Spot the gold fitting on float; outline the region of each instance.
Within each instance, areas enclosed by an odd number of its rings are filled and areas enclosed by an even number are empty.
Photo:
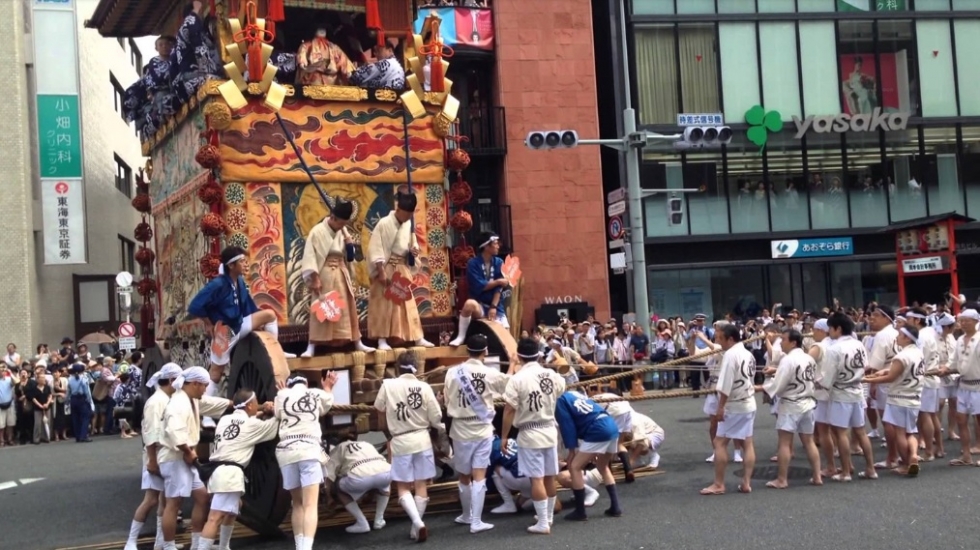
[[[274,49],[272,45],[263,43],[261,46],[261,52],[262,66],[268,63]]]
[[[420,100],[418,95],[412,90],[408,90],[400,96],[403,107],[411,114],[413,118],[419,118],[425,115],[426,111]]]
[[[274,78],[278,70],[276,66],[267,62],[259,87],[262,93],[268,93]]]
[[[443,106],[443,110],[441,111],[440,115],[444,116],[449,119],[450,123],[454,122],[457,118],[460,106],[460,101],[452,95],[448,95]]]
[[[237,36],[242,31],[242,27],[240,19],[234,18],[229,20],[229,24],[232,36]],[[240,44],[245,42],[243,40],[237,43]]]
[[[247,84],[242,73],[238,68],[234,62],[233,63],[229,63],[224,66],[225,71],[229,78],[229,82],[233,82],[236,87],[243,93],[247,88]]]
[[[406,76],[406,81],[409,86],[411,90],[416,96],[416,98],[424,97],[425,93],[423,88],[419,80],[419,76],[416,74],[411,74]]]
[[[409,67],[412,73],[419,75],[423,75],[423,67],[420,59],[416,56],[417,57],[412,57],[408,59]]]
[[[276,111],[280,110],[283,104],[286,94],[286,89],[278,83],[272,82],[267,93],[264,101],[264,105]]]
[[[246,70],[245,60],[241,52],[239,45],[235,43],[225,45],[225,50],[241,74]]]
[[[239,87],[234,80],[228,80],[217,87],[220,94],[225,100],[231,110],[234,111],[242,108],[247,105],[247,101]],[[227,65],[234,67],[233,63]]]

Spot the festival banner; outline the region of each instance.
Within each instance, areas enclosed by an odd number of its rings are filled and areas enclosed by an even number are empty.
[[[492,51],[494,46],[494,36],[493,13],[491,9],[469,8],[441,7],[437,8],[423,8],[419,10],[418,17],[414,24],[414,32],[421,33],[423,24],[427,17],[435,13],[440,19],[440,33],[443,44],[453,48],[463,47],[488,51]]]

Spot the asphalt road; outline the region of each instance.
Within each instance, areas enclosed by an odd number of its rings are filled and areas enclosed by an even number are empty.
[[[638,410],[652,416],[666,431],[661,468],[667,472],[619,488],[625,516],[614,519],[601,516],[607,501],[604,495],[592,510],[590,522],[570,524],[557,518],[551,537],[530,536],[523,529],[534,522],[530,514],[490,520],[497,524],[494,530],[474,536],[452,522],[452,515],[426,517],[430,532],[429,545],[466,547],[470,550],[499,550],[503,547],[623,549],[740,548],[770,548],[791,545],[795,550],[824,550],[829,546],[910,549],[914,548],[973,549],[980,533],[975,516],[980,502],[980,468],[950,468],[945,461],[926,464],[919,478],[907,479],[883,473],[880,480],[807,487],[807,477],[792,479],[789,491],[765,489],[766,471],[755,484],[752,495],[736,494],[736,464],[729,467],[728,495],[701,497],[697,491],[711,482],[712,471],[703,459],[710,453],[700,399],[679,398],[633,404]],[[0,549],[54,549],[125,540],[132,512],[139,501],[139,440],[97,438],[94,444],[67,443],[0,449]],[[409,545],[407,520],[393,519],[385,530],[355,537],[338,529],[319,531],[315,548],[386,549]],[[773,417],[763,413],[756,420],[756,437],[760,468],[769,468],[776,441]],[[234,550],[272,550],[292,547],[292,541],[234,540]],[[10,481],[44,479],[10,487]],[[794,467],[807,468],[805,460],[796,459]]]

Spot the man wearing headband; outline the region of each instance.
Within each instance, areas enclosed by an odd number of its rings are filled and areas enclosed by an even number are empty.
[[[713,324],[712,335],[710,341],[703,330],[692,331],[692,337],[708,346],[699,351],[691,340],[688,344],[688,349],[691,354],[722,350],[721,341],[724,335],[724,327],[729,326],[730,322],[721,319]],[[717,394],[707,394],[701,411],[709,417],[709,441],[713,451],[718,425],[718,414],[719,399]],[[723,355],[716,354],[704,359],[698,360],[705,365],[708,376],[706,388],[713,388],[717,385],[719,373],[722,365]],[[740,440],[735,440],[733,463],[742,463],[744,459],[742,455],[744,442]],[[700,384],[702,376],[701,371],[693,371],[691,374],[692,388],[696,390],[701,388]],[[704,462],[713,463],[716,457],[713,452]]]
[[[208,514],[209,495],[194,464],[197,460],[196,448],[199,443],[201,429],[200,416],[219,417],[233,405],[231,400],[204,395],[212,378],[204,367],[194,366],[186,369],[172,384],[176,388],[166,405],[163,416],[163,426],[157,458],[164,483],[164,494],[166,501],[163,524],[164,538],[163,550],[174,550],[177,525],[177,518],[183,498],[193,497],[194,503],[191,522],[192,533],[191,550],[196,549]]]
[[[210,512],[199,542],[199,550],[212,550],[216,536],[220,536],[217,550],[228,550],[236,519],[239,513],[239,504],[245,490],[245,481],[244,469],[248,467],[256,445],[275,439],[279,422],[258,418],[261,408],[254,391],[242,388],[234,396],[234,410],[232,414],[224,416],[218,421],[215,431],[214,447],[208,461],[207,468],[214,468],[209,479],[205,479],[211,498]]]
[[[375,530],[380,530],[386,525],[384,515],[389,502],[391,480],[390,476],[391,466],[372,444],[365,442],[359,442],[356,428],[349,431],[347,440],[335,446],[330,452],[326,470],[326,485],[328,494],[336,484],[339,499],[357,523],[346,528],[346,532],[354,534],[369,533],[372,528],[358,504],[358,500],[368,493],[373,491],[377,493],[373,526]]]
[[[809,348],[807,353],[814,361],[816,365],[814,377],[814,389],[813,394],[816,404],[814,411],[815,432],[823,457],[825,468],[821,473],[823,477],[830,477],[838,473],[835,457],[836,443],[829,423],[830,395],[830,388],[833,383],[833,378],[826,377],[825,373],[829,370],[828,365],[836,362],[833,339],[829,337],[829,327],[826,319],[819,319],[814,322],[812,329],[814,343]]]
[[[960,457],[949,462],[953,466],[974,465],[972,454],[977,452],[975,447],[971,447],[971,434],[969,430],[969,419],[972,415],[980,425],[980,349],[980,334],[977,330],[980,314],[976,309],[965,309],[958,316],[958,321],[964,333],[958,340],[948,369],[940,369],[940,374],[944,376],[953,373],[960,375],[956,404],[956,418],[960,437],[961,453]]]
[[[948,403],[947,418],[947,437],[952,440],[960,440],[956,424],[956,414],[957,394],[959,382],[959,374],[950,372],[940,378],[939,401],[939,415],[940,419],[944,403]],[[939,336],[937,349],[940,356],[940,370],[946,368],[947,372],[957,344],[956,338],[953,334],[957,320],[948,313],[936,313],[934,324]],[[942,435],[941,433],[937,436],[941,443],[937,447],[937,453],[945,453]]]
[[[604,514],[611,517],[618,517],[622,515],[615,480],[609,467],[610,460],[615,457],[619,447],[619,428],[603,407],[578,391],[568,390],[561,395],[556,403],[555,416],[564,446],[568,449],[567,461],[575,503],[575,510],[564,516],[567,521],[584,521],[588,519],[585,509],[585,489],[584,468],[593,462],[610,498],[611,505]]]
[[[792,456],[794,436],[798,434],[802,442],[813,473],[810,481],[811,485],[823,485],[819,453],[813,438],[815,427],[814,412],[816,401],[813,396],[815,375],[817,366],[813,358],[803,350],[803,336],[798,330],[788,328],[783,331],[780,344],[783,354],[774,376],[760,388],[775,398],[778,404],[776,426],[778,437],[778,462],[776,479],[766,483],[766,487],[780,489],[789,488],[788,478],[789,464]]]
[[[193,299],[188,307],[189,314],[203,320],[210,334],[214,335],[227,331],[231,331],[227,348],[220,356],[211,351],[210,379],[212,383],[207,386],[207,396],[217,396],[219,382],[230,360],[232,351],[238,342],[254,330],[263,330],[269,333],[274,339],[278,339],[278,323],[274,311],[259,309],[251,297],[244,278],[246,263],[246,252],[242,248],[231,246],[222,250],[219,275],[207,283]],[[284,354],[288,357],[296,357],[291,354]],[[206,426],[211,422],[205,421]]]
[[[129,534],[124,550],[137,550],[137,540],[151,509],[157,508],[156,540],[153,548],[162,548],[164,542],[162,525],[165,505],[161,500],[161,494],[164,490],[164,483],[157,458],[163,435],[163,419],[167,404],[175,390],[171,382],[181,374],[182,370],[176,363],[167,363],[151,377],[147,384],[153,393],[144,403],[141,430],[143,446],[142,459],[142,475],[141,488],[144,492],[144,498],[134,514]]]
[[[886,306],[877,306],[870,316],[869,323],[871,330],[875,332],[869,357],[868,369],[872,373],[889,369],[897,351],[895,343],[899,333],[894,327],[895,315],[892,309]],[[873,409],[879,418],[883,416],[887,401],[887,393],[890,386],[879,384],[871,386],[872,405],[868,409],[869,418]],[[897,449],[894,441],[889,439],[886,434],[887,457],[885,461],[877,463],[876,468],[895,467],[897,458]]]
[[[316,302],[330,292],[336,292],[345,304],[340,320],[320,322],[316,315],[311,314],[309,321],[309,345],[301,357],[313,357],[316,344],[336,346],[354,341],[357,351],[370,352],[375,350],[362,344],[356,301],[349,263],[354,261],[354,244],[346,226],[354,215],[354,203],[338,199],[327,218],[313,227],[306,239],[301,269],[303,277],[311,293],[311,302]]]
[[[500,250],[500,239],[495,233],[483,232],[480,237],[479,254],[468,261],[466,270],[467,290],[469,298],[464,304],[460,314],[457,337],[450,342],[450,346],[459,346],[465,342],[468,328],[473,318],[481,318],[485,316],[488,320],[497,322],[509,330],[509,325],[505,311],[505,294],[510,285],[502,273],[503,259],[497,256]]]
[[[557,447],[558,443],[558,433],[555,420],[555,409],[557,400],[565,391],[566,385],[564,379],[556,372],[540,365],[537,361],[540,356],[537,343],[529,339],[521,339],[517,346],[517,357],[521,367],[508,381],[503,397],[505,404],[501,434],[509,434],[513,425],[519,429],[517,441],[520,473],[531,478],[531,496],[536,514],[537,523],[526,530],[533,534],[549,534],[553,521],[556,496],[555,478],[559,471]],[[501,453],[507,454],[507,444],[504,440],[501,449]]]
[[[487,488],[486,472],[489,465],[493,442],[494,399],[499,397],[505,390],[509,377],[496,368],[487,367],[484,363],[488,346],[487,336],[480,334],[473,334],[466,341],[469,358],[462,364],[451,368],[446,372],[444,392],[448,417],[453,419],[450,432],[453,450],[453,465],[459,476],[459,487],[462,515],[456,518],[456,522],[469,525],[471,534],[491,529],[494,525],[482,522],[482,515]],[[511,364],[511,372],[517,366]]]
[[[940,364],[939,344],[940,337],[936,329],[927,325],[927,314],[925,310],[920,308],[914,308],[905,313],[906,326],[916,327],[918,334],[918,344],[923,356],[925,371],[922,381],[922,390],[918,421],[918,429],[921,434],[921,440],[924,445],[924,452],[923,461],[930,462],[937,458],[937,447],[942,450],[942,426],[939,416],[939,387],[940,381],[937,375]]]
[[[413,217],[417,206],[417,196],[413,193],[402,193],[398,191],[395,196],[396,208],[378,221],[372,232],[368,247],[369,274],[371,282],[368,310],[368,333],[370,338],[378,338],[378,349],[390,350],[389,338],[423,347],[433,347],[433,344],[424,339],[421,322],[415,300],[410,295],[398,303],[385,296],[391,286],[396,274],[410,281],[414,279],[413,269],[408,265],[409,257],[416,258],[420,252],[414,229]]]
[[[898,332],[896,343],[898,350],[889,367],[866,376],[864,381],[874,385],[891,384],[887,393],[886,407],[882,419],[885,428],[886,438],[890,446],[894,446],[897,459],[890,468],[903,475],[914,477],[919,473],[917,426],[923,386],[922,380],[925,370],[922,353],[917,344],[919,336],[917,328],[910,326],[903,326]],[[892,464],[892,457],[888,456],[888,462]]]
[[[427,539],[427,529],[422,519],[429,501],[427,485],[429,480],[435,477],[436,473],[430,428],[434,428],[439,434],[445,434],[445,427],[442,421],[442,409],[430,385],[416,377],[416,357],[412,351],[404,351],[397,360],[400,377],[384,380],[374,404],[375,409],[385,414],[392,458],[391,479],[395,482],[400,504],[412,522],[410,538],[421,543]]]
[[[323,480],[323,468],[320,461],[323,451],[321,446],[322,432],[320,418],[328,413],[334,402],[332,391],[337,379],[337,372],[327,370],[322,377],[323,389],[309,387],[309,382],[302,374],[294,374],[286,383],[286,387],[278,392],[275,399],[275,416],[279,424],[279,440],[275,452],[282,474],[284,489],[290,492],[292,501],[292,523],[296,550],[312,550],[318,521],[318,506],[319,488]]]

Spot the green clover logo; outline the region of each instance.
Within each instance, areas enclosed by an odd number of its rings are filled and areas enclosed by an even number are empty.
[[[760,147],[760,152],[764,149],[770,132],[776,133],[781,131],[783,127],[783,123],[780,112],[772,111],[766,112],[762,106],[756,105],[748,110],[745,114],[745,121],[749,126],[747,133],[747,139]]]

